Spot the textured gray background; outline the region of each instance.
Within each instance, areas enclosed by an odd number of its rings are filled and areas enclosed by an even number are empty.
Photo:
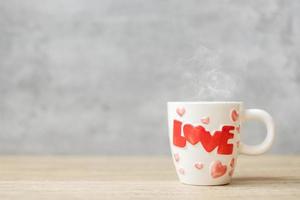
[[[166,121],[166,101],[177,100],[243,100],[249,108],[264,108],[273,115],[277,126],[277,137],[271,153],[300,153],[299,136],[300,103],[300,1],[294,0],[279,1],[256,0],[252,1],[156,0],[143,1],[139,0],[103,0],[99,1],[75,0],[38,0],[14,1],[0,1],[0,153],[90,154],[165,154],[169,152]],[[262,124],[248,122],[242,139],[254,145],[263,139],[265,130]]]

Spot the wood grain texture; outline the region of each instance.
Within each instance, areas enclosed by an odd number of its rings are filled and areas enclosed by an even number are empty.
[[[269,156],[247,157],[240,156],[232,183],[225,186],[190,186],[179,183],[176,176],[171,159],[170,157],[94,157],[72,156],[38,157],[32,156],[28,157],[12,156],[0,156],[0,200],[8,200],[20,199],[24,200],[35,199],[44,200],[53,199],[57,200],[80,199],[92,200],[97,199],[170,199],[174,200],[179,199],[272,199],[300,199],[300,156]]]

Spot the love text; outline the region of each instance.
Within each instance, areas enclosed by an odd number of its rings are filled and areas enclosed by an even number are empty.
[[[228,144],[228,140],[234,138],[234,134],[230,131],[234,131],[235,127],[230,125],[224,125],[220,131],[215,131],[213,135],[202,126],[194,126],[190,124],[185,124],[182,128],[182,122],[178,121],[179,120],[174,120],[173,129],[173,144],[178,147],[185,147],[187,140],[190,144],[194,145],[200,142],[205,150],[208,152],[210,152],[217,148],[217,153],[219,154],[223,154],[227,155],[232,154],[233,150],[233,144]],[[181,130],[183,130],[183,137],[181,134]]]

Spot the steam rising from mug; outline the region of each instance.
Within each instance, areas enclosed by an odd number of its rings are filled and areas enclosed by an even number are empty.
[[[182,90],[190,99],[203,101],[204,100],[210,101],[225,100],[233,100],[237,91],[238,79],[232,72],[236,66],[226,66],[234,64],[231,59],[225,53],[215,52],[205,47],[200,47],[195,53],[192,57],[188,59],[184,59],[179,62],[180,68],[185,71],[182,75],[183,77],[184,86]],[[189,90],[189,92],[185,91]]]

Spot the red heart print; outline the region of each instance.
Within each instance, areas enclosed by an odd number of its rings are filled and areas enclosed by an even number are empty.
[[[217,178],[222,176],[226,173],[227,169],[227,166],[226,165],[222,165],[221,161],[214,161],[211,165],[211,175],[213,178]]]
[[[233,122],[237,121],[239,117],[239,116],[238,112],[234,109],[235,110],[232,110],[231,114],[231,118]]]
[[[201,120],[202,123],[205,124],[209,124],[210,120],[210,118],[208,117],[203,117]]]
[[[200,141],[201,133],[201,132],[205,131],[203,127],[199,126],[195,127],[189,124],[188,124],[183,127],[184,133],[184,135],[188,142],[189,142],[194,145],[198,143]]]
[[[175,161],[178,162],[179,162],[180,158],[178,153],[175,153],[174,156]]]
[[[185,174],[185,170],[183,168],[179,168],[178,172],[183,175]]]
[[[203,147],[207,152],[211,152],[212,151],[219,145],[221,138],[222,135],[220,131],[217,131],[213,134],[215,135],[211,135],[209,131],[206,131],[205,128],[202,132],[201,137],[201,143]]]
[[[178,107],[176,110],[177,114],[182,117],[185,113],[185,108],[183,107]]]
[[[216,131],[214,135],[212,136],[209,131],[206,131],[204,127],[200,126],[193,127],[195,126],[189,124],[185,124],[183,128],[185,139],[186,137],[187,141],[193,145],[197,144],[200,140],[203,147],[207,152],[211,152],[213,150],[218,146],[222,135],[220,131]]]
[[[198,162],[199,163],[195,163],[194,166],[195,168],[199,170],[203,168],[204,165],[202,163]]]

